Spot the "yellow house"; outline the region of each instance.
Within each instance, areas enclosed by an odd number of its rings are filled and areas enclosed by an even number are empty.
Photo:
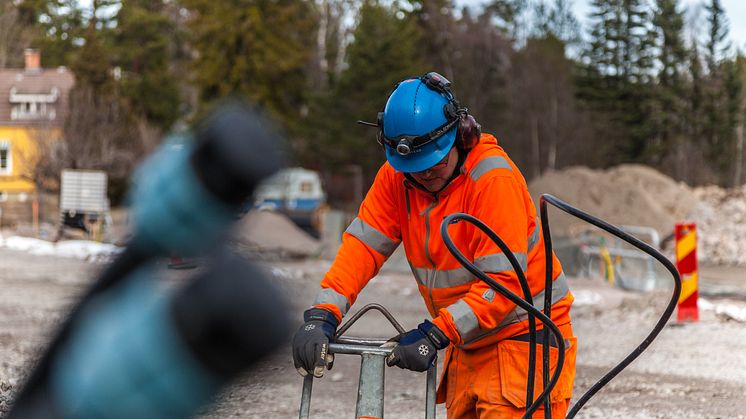
[[[68,94],[74,83],[73,74],[65,68],[45,69],[41,67],[41,58],[38,50],[26,49],[25,53],[25,69],[0,69],[0,209],[4,209],[7,214],[12,208],[27,207],[36,190],[35,182],[41,178],[38,169],[45,160],[53,158],[49,150],[54,150],[56,141],[61,138],[63,121],[67,110]]]

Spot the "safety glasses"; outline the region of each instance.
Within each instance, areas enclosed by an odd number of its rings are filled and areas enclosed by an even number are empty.
[[[427,172],[436,172],[444,169],[448,166],[449,160],[451,154],[450,149],[449,151],[443,159],[434,165],[427,169],[423,170],[419,172],[414,172],[415,175],[425,174]]]

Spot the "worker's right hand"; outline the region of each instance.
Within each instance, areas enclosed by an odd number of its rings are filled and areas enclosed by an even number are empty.
[[[386,361],[388,366],[397,366],[401,368],[419,372],[426,371],[430,366],[434,364],[437,358],[437,350],[446,348],[450,343],[446,335],[436,326],[431,322],[426,320],[415,329],[408,332],[402,333],[389,340],[383,347],[393,347],[393,351],[387,356]]]
[[[338,321],[332,312],[315,307],[304,312],[304,318],[305,322],[296,333],[293,339],[293,355],[295,367],[303,377],[310,373],[315,377],[323,377],[325,367],[331,363],[332,359],[328,353],[329,343],[336,331],[338,325]]]

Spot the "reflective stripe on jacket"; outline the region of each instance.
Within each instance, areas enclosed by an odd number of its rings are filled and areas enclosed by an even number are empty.
[[[314,305],[331,310],[341,320],[362,289],[399,245],[403,242],[408,261],[434,323],[457,345],[467,348],[478,348],[527,331],[526,312],[471,275],[447,250],[440,234],[440,224],[444,217],[455,212],[471,214],[492,228],[511,249],[526,274],[536,307],[543,307],[545,274],[544,245],[539,221],[524,178],[493,136],[484,133],[478,145],[469,153],[458,176],[441,192],[433,194],[416,187],[387,163],[382,166],[355,219],[344,233],[342,245],[333,264],[321,283],[321,288]],[[506,256],[490,239],[474,226],[462,221],[449,226],[450,236],[461,251],[481,269],[516,294],[523,295],[516,275]],[[552,318],[559,326],[570,322],[569,309],[573,299],[557,258],[554,256],[552,303]]]

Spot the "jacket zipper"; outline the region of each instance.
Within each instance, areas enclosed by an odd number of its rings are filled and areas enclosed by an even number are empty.
[[[405,189],[405,197],[406,207],[407,217],[407,221],[410,221],[410,203],[409,190],[410,188],[405,179],[404,183]]]
[[[426,235],[424,244],[426,257],[431,264],[433,273],[432,277],[428,278],[427,279],[429,298],[433,313],[437,316],[437,311],[434,304],[432,291],[435,280],[436,265],[432,258],[429,250],[430,230],[430,211],[438,205],[439,201],[438,202],[439,197],[435,194],[434,201],[422,212],[425,216]]]

